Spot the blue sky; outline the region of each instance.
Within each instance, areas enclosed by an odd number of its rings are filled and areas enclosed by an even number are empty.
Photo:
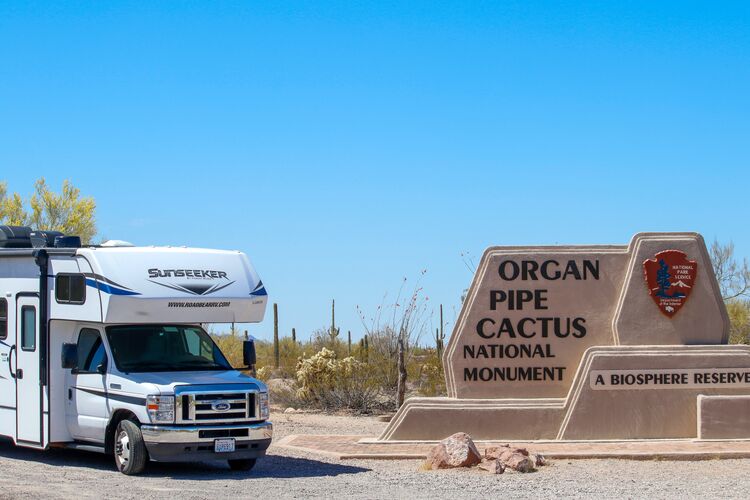
[[[445,303],[449,321],[471,276],[460,257],[463,251],[477,257],[492,244],[625,243],[639,230],[693,230],[722,241],[734,240],[738,256],[750,256],[748,185],[750,181],[750,4],[742,2],[601,2],[596,5],[519,2],[73,2],[0,2],[0,177],[12,189],[29,195],[35,179],[44,175],[56,188],[66,178],[97,200],[100,235],[141,244],[169,244],[241,249],[251,256],[280,310],[282,335],[295,326],[302,337],[328,322],[331,298],[336,298],[340,326],[358,338],[363,330],[354,306],[373,311],[386,292],[395,293],[404,275],[413,280],[426,268],[422,283],[432,304]],[[273,324],[268,320],[249,330],[261,338],[270,338]]]

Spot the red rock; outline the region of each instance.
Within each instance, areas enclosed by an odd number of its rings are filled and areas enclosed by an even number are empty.
[[[456,433],[442,441],[431,450],[425,464],[425,468],[436,469],[463,467],[470,467],[481,462],[481,456],[469,435],[465,433]]]
[[[544,458],[540,454],[541,460],[540,462],[535,455],[529,453],[528,449],[522,448],[514,448],[507,445],[502,445],[485,448],[485,459],[495,459],[502,463],[505,467],[521,472],[529,472],[534,470],[537,464],[544,465]]]
[[[485,449],[484,457],[488,459],[496,459],[500,457],[502,453],[510,450],[509,445],[505,444],[507,445],[492,446]]]
[[[498,446],[496,447],[490,447],[485,450],[485,457],[488,458],[499,459],[502,461],[506,461],[514,454],[516,449],[508,446]]]
[[[505,467],[502,462],[496,459],[485,459],[477,466],[480,468],[489,472],[493,474],[501,474],[505,472]]]
[[[519,453],[515,453],[507,461],[503,461],[505,466],[522,473],[531,472],[535,469],[535,464],[530,458]]]

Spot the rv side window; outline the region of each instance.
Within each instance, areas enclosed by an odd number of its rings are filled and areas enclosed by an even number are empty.
[[[7,306],[8,308],[7,300],[3,298],[0,298],[0,338],[3,339],[7,338],[7,331],[8,321],[7,317],[8,311]]]
[[[36,336],[36,308],[32,306],[22,306],[21,311],[21,348],[25,351],[34,351],[36,346],[35,344]]]
[[[83,304],[85,301],[85,279],[83,275],[79,274],[61,274],[56,275],[55,284],[55,295],[58,303],[75,304]]]
[[[195,356],[200,356],[206,358],[210,358],[213,350],[213,346],[195,330],[187,328],[186,327],[184,336],[187,349],[185,351]]]
[[[96,373],[99,365],[103,363],[106,357],[106,353],[99,331],[93,329],[85,328],[80,331],[77,346],[78,357],[77,368],[77,373]]]

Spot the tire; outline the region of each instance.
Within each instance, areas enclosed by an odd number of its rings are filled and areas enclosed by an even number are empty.
[[[114,455],[115,463],[119,471],[127,475],[135,475],[141,473],[144,469],[148,460],[148,455],[141,431],[138,425],[134,422],[130,420],[123,420],[116,426],[114,437]]]
[[[256,459],[236,459],[234,460],[228,460],[228,463],[231,470],[236,471],[248,471],[252,470],[256,463]]]

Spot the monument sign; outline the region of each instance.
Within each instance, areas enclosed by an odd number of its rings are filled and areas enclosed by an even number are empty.
[[[628,246],[491,247],[484,253],[444,355],[448,398],[409,398],[379,440],[438,440],[460,430],[480,439],[611,439],[682,438],[726,435],[728,426],[740,437],[750,438],[750,347],[727,345],[729,322],[703,239],[696,233],[646,233],[636,235]]]

